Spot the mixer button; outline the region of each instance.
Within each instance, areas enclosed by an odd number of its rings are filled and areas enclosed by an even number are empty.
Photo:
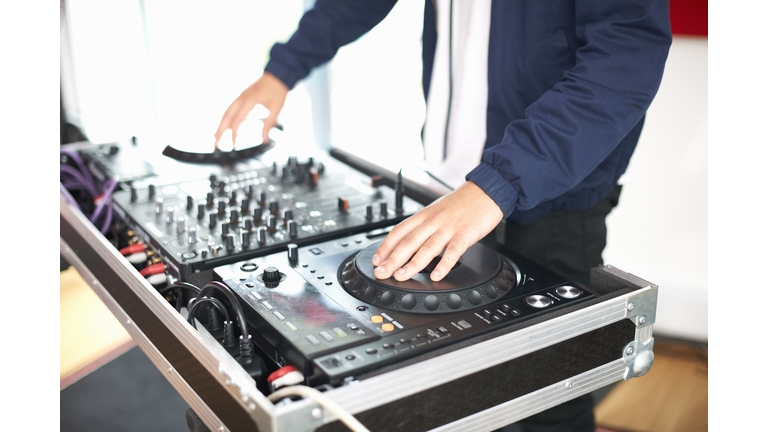
[[[389,343],[385,343],[383,346],[383,348],[388,349],[392,349],[394,348],[394,344]]]
[[[285,326],[290,329],[290,330],[294,332],[298,331],[298,329],[295,325],[290,322],[284,322]]]
[[[474,305],[479,305],[482,301],[482,296],[475,290],[471,290],[467,293],[467,297],[468,301]]]
[[[383,325],[382,323],[381,329],[386,332],[390,332],[394,330],[394,325],[390,323],[384,323]]]
[[[462,304],[462,300],[460,296],[454,293],[453,293],[449,295],[448,295],[446,304],[447,303],[450,308],[454,309],[458,309],[460,308]]]
[[[370,318],[370,321],[375,324],[382,323],[383,321],[383,317],[379,315],[375,315]]]
[[[385,291],[381,296],[381,300],[380,298],[381,303],[385,306],[388,306],[395,302],[396,297],[395,294],[391,291]]]
[[[368,348],[367,350],[366,348],[366,353],[369,354],[375,354],[379,351],[377,349],[373,348]]]
[[[429,295],[425,297],[423,302],[426,309],[432,311],[436,310],[439,306],[440,302],[438,297],[434,295]]]
[[[309,335],[305,337],[309,342],[316,346],[319,345],[320,345],[320,341],[313,335]]]
[[[350,354],[345,357],[346,360],[351,361],[355,359],[357,357],[354,355]]]
[[[575,287],[566,285],[556,288],[555,293],[561,297],[570,299],[575,298],[581,295],[582,291]]]
[[[347,333],[339,327],[335,327],[337,328],[333,328],[332,330],[335,334],[341,338],[347,337]],[[355,330],[354,328],[353,330]]]
[[[407,338],[402,338],[398,341],[402,344],[409,344],[411,341],[411,339]]]
[[[552,300],[548,297],[540,295],[531,295],[526,298],[525,301],[527,305],[537,308],[546,308],[552,304]]]
[[[322,331],[319,333],[326,341],[331,342],[334,340],[333,336],[326,331]]]
[[[417,301],[416,297],[412,294],[408,294],[404,295],[401,301],[401,304],[403,308],[408,310],[412,309],[416,306],[417,302]]]

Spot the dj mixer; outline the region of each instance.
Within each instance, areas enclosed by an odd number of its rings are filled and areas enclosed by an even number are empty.
[[[290,390],[310,389],[335,402],[371,430],[438,430],[443,431],[492,430],[622,379],[644,375],[652,365],[657,286],[611,266],[594,268],[589,286],[574,282],[487,238],[468,248],[444,279],[435,283],[428,277],[440,256],[408,281],[375,278],[372,257],[392,227],[430,203],[430,193],[366,161],[353,163],[350,155],[311,151],[285,154],[271,144],[227,153],[194,154],[167,147],[162,161],[146,160],[133,144],[87,145],[79,151],[94,179],[115,186],[111,198],[112,229],[99,232],[62,189],[61,220],[61,253],[80,271],[128,331],[209,428],[221,430],[338,431],[347,429],[337,411],[326,410],[317,395],[300,400]]]

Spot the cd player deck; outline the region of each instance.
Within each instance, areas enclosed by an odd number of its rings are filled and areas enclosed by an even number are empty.
[[[425,273],[404,282],[374,279],[371,257],[382,241],[382,233],[356,235],[303,247],[290,246],[288,251],[215,268],[214,274],[238,294],[247,319],[257,335],[256,343],[280,366],[292,365],[304,373],[310,386],[328,382],[335,385],[386,365],[422,355],[480,335],[547,314],[594,296],[586,288],[570,281],[494,243],[481,242],[469,248],[457,266],[440,282],[431,282]]]

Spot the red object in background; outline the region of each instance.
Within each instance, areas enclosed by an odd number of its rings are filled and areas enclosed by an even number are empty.
[[[670,10],[671,30],[673,35],[681,35],[708,36],[708,0],[670,0]]]

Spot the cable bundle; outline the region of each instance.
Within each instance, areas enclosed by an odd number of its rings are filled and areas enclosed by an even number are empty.
[[[89,218],[92,223],[99,228],[102,234],[106,234],[112,222],[112,207],[111,202],[112,196],[117,186],[117,181],[113,178],[107,179],[101,187],[95,182],[81,158],[76,152],[61,148],[60,153],[63,161],[65,157],[75,162],[76,167],[65,163],[60,163],[60,187],[69,192],[79,191],[86,195],[91,202],[96,206],[89,216],[79,203],[69,199],[69,194],[64,194],[69,202],[74,205]],[[97,225],[100,220],[101,224]]]

